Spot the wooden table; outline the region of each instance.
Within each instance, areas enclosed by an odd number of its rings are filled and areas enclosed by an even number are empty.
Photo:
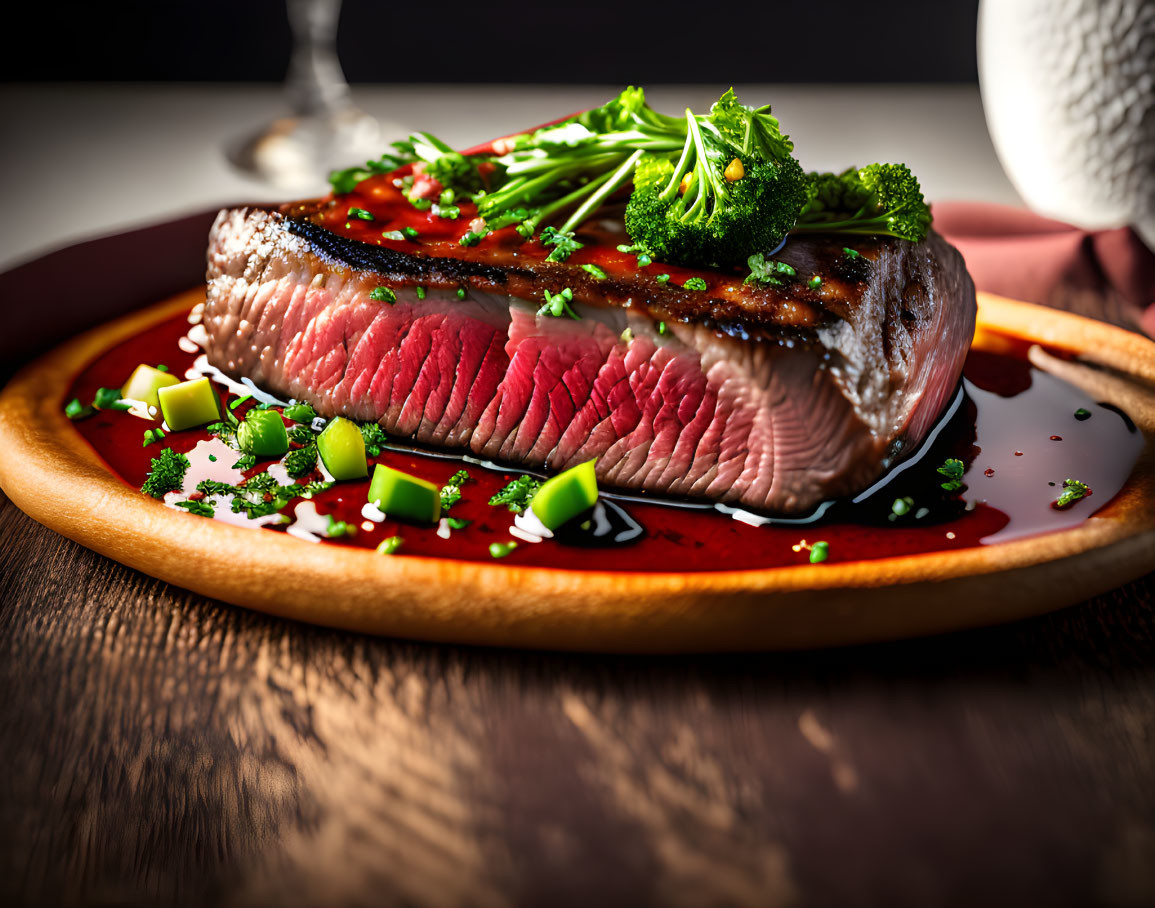
[[[1155,575],[1078,607],[1017,625],[906,643],[806,654],[728,657],[632,658],[489,651],[366,638],[262,617],[176,589],[102,558],[38,526],[0,498],[0,903],[38,905],[878,905],[1134,905],[1155,903]],[[81,247],[0,277],[0,369],[87,325],[196,282],[199,264],[188,248],[205,230],[203,215],[151,232],[154,252],[125,284],[123,237]]]

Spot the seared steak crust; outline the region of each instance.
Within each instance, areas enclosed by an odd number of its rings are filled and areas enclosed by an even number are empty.
[[[776,513],[804,513],[823,500],[856,493],[873,481],[901,449],[921,441],[955,388],[974,327],[974,287],[957,252],[934,233],[923,243],[857,238],[858,258],[846,255],[844,237],[793,238],[777,256],[803,276],[823,274],[822,286],[753,287],[711,271],[709,292],[694,291],[645,275],[596,277],[571,264],[528,261],[506,248],[438,255],[438,249],[415,245],[412,253],[357,241],[321,227],[303,205],[293,210],[232,209],[221,212],[210,235],[206,316],[209,361],[230,375],[245,376],[282,397],[309,400],[322,415],[378,421],[388,433],[518,464],[559,470],[597,456],[599,480],[616,487],[721,501]],[[537,314],[544,293],[571,287],[580,321]],[[382,284],[396,292],[394,304],[372,300],[369,294]]]

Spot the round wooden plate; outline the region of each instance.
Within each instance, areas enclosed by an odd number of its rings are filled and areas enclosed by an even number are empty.
[[[1136,578],[1155,567],[1155,344],[1129,332],[1077,316],[981,294],[976,344],[991,349],[1019,337],[1078,354],[1075,361],[1057,359],[1032,347],[1032,363],[1127,411],[1148,442],[1125,488],[1107,505],[1075,529],[985,547],[842,564],[706,573],[615,573],[534,568],[419,557],[384,558],[368,550],[304,543],[286,535],[231,526],[167,508],[116,479],[63,415],[64,398],[77,372],[105,349],[204,297],[199,289],[110,323],[70,341],[22,370],[0,394],[0,487],[27,514],[66,537],[146,573],[205,595],[282,617],[368,633],[456,643],[617,652],[662,652],[809,648],[902,638],[1019,619],[1063,607]]]

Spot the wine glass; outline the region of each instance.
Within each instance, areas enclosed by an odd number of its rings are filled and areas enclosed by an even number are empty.
[[[341,0],[285,0],[294,43],[284,87],[293,115],[277,119],[256,133],[239,139],[226,150],[232,164],[248,175],[285,189],[320,188],[329,170],[379,155],[383,130],[377,120],[354,105],[336,51],[336,36]]]

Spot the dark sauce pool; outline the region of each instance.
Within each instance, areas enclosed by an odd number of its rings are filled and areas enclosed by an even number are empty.
[[[858,499],[830,504],[815,519],[755,526],[706,506],[686,507],[635,499],[611,499],[646,531],[631,543],[593,547],[584,533],[536,543],[521,541],[503,562],[567,569],[667,572],[756,569],[810,563],[808,545],[821,540],[829,546],[826,564],[931,552],[941,553],[1064,529],[1081,523],[1120,491],[1142,448],[1142,438],[1125,415],[1029,365],[1023,356],[971,351],[953,413],[939,424],[936,436]],[[490,543],[512,541],[513,512],[487,504],[491,496],[523,471],[488,469],[439,452],[388,449],[370,461],[410,472],[441,485],[462,467],[472,476],[450,514],[473,523],[442,538],[436,526],[419,526],[388,520],[367,523],[361,512],[367,498],[368,480],[341,482],[307,502],[296,499],[281,512],[292,519],[300,505],[358,528],[355,535],[321,542],[374,548],[387,537],[400,536],[405,542],[397,556],[429,556],[491,562]],[[246,473],[231,467],[239,455],[201,428],[169,434],[161,443],[142,447],[144,430],[160,425],[119,411],[100,411],[75,427],[117,476],[138,489],[164,445],[190,457],[183,494],[168,495],[168,502],[199,497],[193,490],[205,478],[233,483],[266,470],[273,461],[262,461]],[[198,356],[177,346],[190,327],[187,318],[179,315],[108,350],[76,377],[69,395],[88,403],[100,387],[121,387],[137,363],[164,364],[181,378]],[[311,521],[263,525],[218,505],[216,518],[266,531],[300,533]],[[1092,494],[1061,511],[1052,506],[1068,477],[1089,485]],[[966,465],[962,489],[947,492],[937,468],[948,458],[957,458]],[[904,514],[895,514],[894,502],[909,498]],[[242,418],[251,401],[233,410]]]

